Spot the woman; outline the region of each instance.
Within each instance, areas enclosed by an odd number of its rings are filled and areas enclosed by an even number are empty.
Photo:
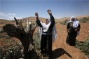
[[[70,18],[70,20],[67,25],[67,33],[68,33],[66,42],[71,46],[75,46],[76,44],[75,45],[76,41],[76,38],[79,33],[80,29],[80,24],[78,20],[73,16]]]

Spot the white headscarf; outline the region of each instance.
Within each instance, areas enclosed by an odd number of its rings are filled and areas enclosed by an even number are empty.
[[[71,17],[69,22],[73,22],[73,27],[76,28],[78,27],[79,23],[79,21],[77,21],[76,17],[73,16]],[[72,19],[73,18],[76,20],[72,21]]]
[[[76,17],[73,16],[71,17],[69,22],[73,22],[73,27],[76,28],[78,27],[80,23],[79,22],[76,18]],[[74,20],[76,21],[72,21],[72,18],[76,19]],[[79,35],[79,31],[77,31],[77,35]]]

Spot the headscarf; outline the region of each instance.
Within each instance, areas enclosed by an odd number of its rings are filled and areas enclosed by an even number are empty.
[[[76,28],[78,27],[79,23],[80,22],[76,19],[77,18],[73,16],[71,17],[69,22],[73,22],[73,27]],[[72,21],[73,17],[75,19],[76,20]]]
[[[79,22],[76,18],[76,17],[73,16],[71,17],[69,22],[73,22],[73,27],[76,28],[78,27],[80,23]],[[77,31],[77,37],[79,35],[79,31]],[[72,21],[72,19],[73,18],[76,20]]]

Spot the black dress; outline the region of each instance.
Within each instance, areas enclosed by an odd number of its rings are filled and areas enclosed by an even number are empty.
[[[77,32],[80,31],[80,23],[77,28],[74,28],[73,26],[73,22],[69,22],[67,25],[67,30],[68,32],[66,42],[71,46],[75,46],[76,44],[76,42]],[[77,29],[76,31],[74,30]]]
[[[50,22],[51,22],[50,26],[49,26],[47,31],[46,32],[42,32],[41,41],[41,53],[43,54],[47,54],[51,56],[52,54],[52,30],[55,24],[55,22],[54,18],[52,14],[50,14]],[[41,27],[43,29],[44,29],[44,25],[43,27],[39,19],[40,18],[35,18],[38,19],[36,21],[37,25]],[[43,34],[44,33],[46,34]]]

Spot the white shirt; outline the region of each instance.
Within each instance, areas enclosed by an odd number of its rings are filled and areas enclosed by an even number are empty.
[[[42,31],[45,32],[47,32],[49,28],[49,27],[51,24],[51,22],[47,23],[49,24],[43,23],[41,22],[42,27]]]

